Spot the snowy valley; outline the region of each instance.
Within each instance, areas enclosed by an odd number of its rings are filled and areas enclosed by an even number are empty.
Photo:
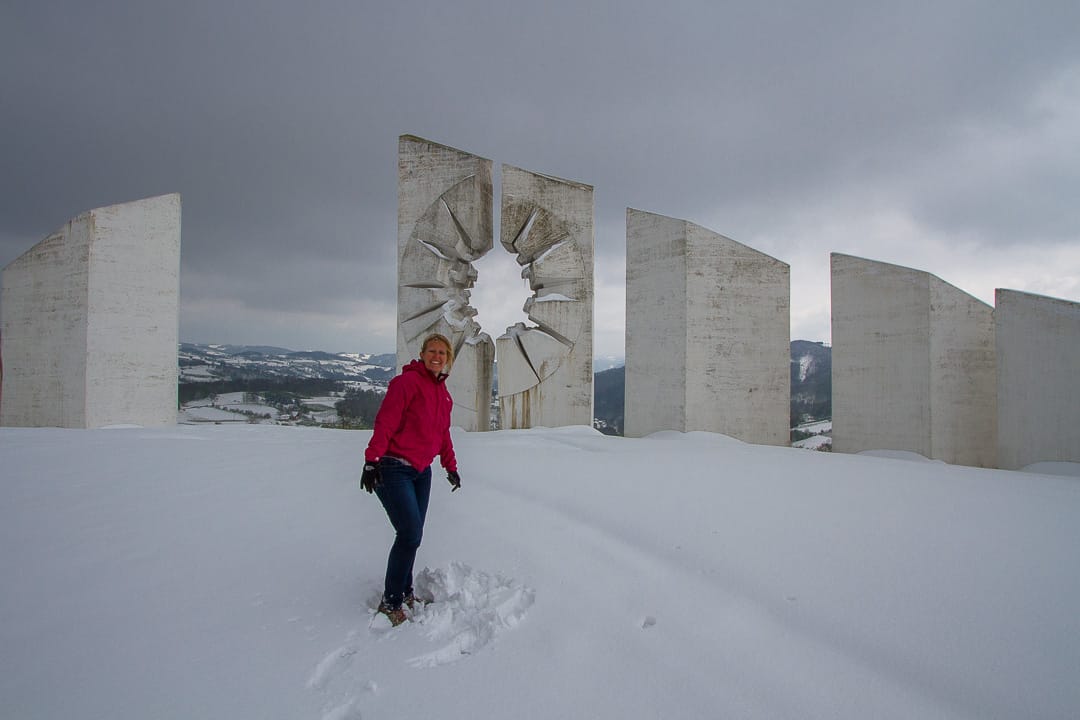
[[[395,371],[394,354],[299,352],[277,347],[182,344],[179,351],[181,401],[180,422],[269,422],[292,425],[333,426],[342,422],[334,408],[348,390],[364,390],[382,393]],[[791,342],[791,412],[793,446],[826,451],[831,448],[831,349],[821,343],[799,340]],[[594,362],[594,427],[609,435],[622,435],[624,372],[621,358],[605,357]],[[493,427],[498,427],[498,404],[493,397],[492,407]],[[282,391],[294,394],[292,398],[279,397]]]

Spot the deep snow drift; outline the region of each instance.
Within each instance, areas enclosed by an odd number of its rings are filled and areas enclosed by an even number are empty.
[[[1,429],[0,438],[0,715],[6,718],[171,718],[334,719],[381,718],[1065,718],[1080,715],[1080,479],[958,467],[934,463],[751,446],[718,435],[662,433],[642,440],[606,437],[586,427],[473,434],[454,431],[464,488],[453,494],[437,469],[416,586],[435,600],[398,629],[373,616],[392,533],[378,501],[356,486],[368,433],[252,425],[103,430]]]

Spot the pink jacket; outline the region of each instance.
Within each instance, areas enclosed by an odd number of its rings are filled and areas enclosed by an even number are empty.
[[[366,462],[377,462],[384,454],[404,459],[416,470],[425,470],[437,454],[446,470],[457,470],[456,458],[449,430],[453,401],[445,386],[445,374],[436,379],[420,360],[413,360],[403,368],[402,373],[392,379],[374,422],[374,431],[365,453]]]

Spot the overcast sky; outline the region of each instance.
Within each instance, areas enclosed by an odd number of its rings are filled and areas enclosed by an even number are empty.
[[[1080,302],[1080,2],[1057,2],[658,2],[575,0],[570,2],[189,0],[178,2],[6,0],[0,6],[0,266],[4,266],[76,215],[93,208],[171,192],[182,194],[181,341],[276,345],[298,350],[393,352],[396,309],[397,137],[407,132],[491,159],[497,171],[502,162],[595,187],[596,355],[623,355],[626,207],[693,221],[791,265],[792,339],[829,340],[829,253],[842,252],[925,270],[990,304],[999,286]],[[493,338],[525,317],[520,308],[530,292],[497,237],[472,294],[479,322]]]

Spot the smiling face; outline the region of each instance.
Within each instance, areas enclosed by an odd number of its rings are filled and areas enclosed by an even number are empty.
[[[443,342],[435,337],[427,341],[421,353],[421,359],[425,366],[433,375],[438,376],[440,373],[445,372],[451,356],[450,348]]]

